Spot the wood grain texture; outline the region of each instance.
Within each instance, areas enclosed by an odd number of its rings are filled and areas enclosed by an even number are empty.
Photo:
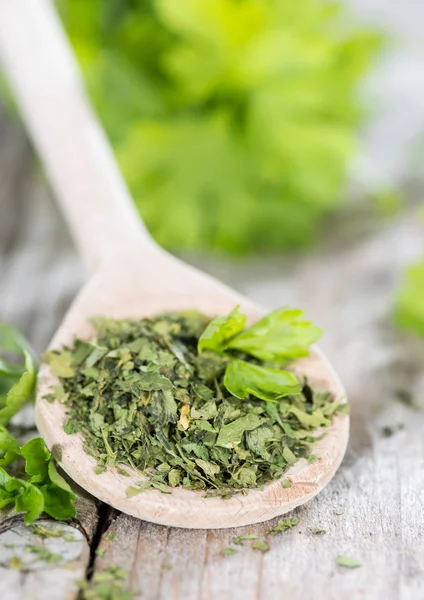
[[[266,600],[285,597],[297,600],[421,600],[424,587],[424,467],[424,411],[413,411],[393,400],[393,391],[406,387],[424,404],[424,344],[402,335],[393,328],[389,319],[393,294],[403,267],[424,251],[422,232],[412,206],[392,220],[366,220],[363,213],[335,223],[327,242],[313,256],[245,264],[201,264],[259,303],[272,308],[285,302],[305,308],[310,316],[326,330],[322,346],[345,382],[352,406],[351,435],[346,457],[333,480],[317,497],[291,514],[300,518],[299,526],[270,539],[271,550],[264,555],[245,546],[234,556],[220,557],[219,550],[229,544],[234,531],[186,531],[146,523],[120,514],[103,536],[104,557],[96,557],[96,571],[116,562],[129,571],[128,585],[139,590],[138,599],[207,600]],[[72,250],[66,230],[42,182],[27,169],[30,151],[22,135],[0,118],[0,295],[0,316],[16,323],[40,350],[44,348],[81,281],[79,262]],[[363,566],[352,571],[335,566],[335,557],[342,553],[358,558]],[[2,572],[1,599],[25,599],[15,579],[6,589]],[[46,576],[33,592],[39,600],[47,596],[54,580]],[[390,437],[382,436],[383,426],[403,423],[403,428]],[[268,523],[236,530],[263,535]],[[322,536],[311,535],[310,528],[320,526],[328,531]],[[117,534],[119,542],[106,541],[105,534]],[[53,600],[68,600],[68,596],[57,593]]]

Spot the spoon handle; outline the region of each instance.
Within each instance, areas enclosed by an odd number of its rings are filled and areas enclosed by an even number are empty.
[[[85,95],[77,63],[60,21],[50,0],[0,0],[0,56],[21,112],[76,241],[84,262],[89,271],[94,271],[103,263],[137,250],[142,252],[154,244],[138,215],[105,135]]]

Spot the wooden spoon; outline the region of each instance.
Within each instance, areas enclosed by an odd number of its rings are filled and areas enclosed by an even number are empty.
[[[153,242],[139,219],[106,139],[84,95],[77,67],[57,16],[48,0],[1,0],[0,5],[0,53],[24,118],[76,241],[90,276],[86,284],[77,296],[51,342],[51,348],[72,343],[73,336],[88,337],[93,333],[87,319],[94,314],[114,317],[144,317],[167,311],[195,308],[209,315],[226,314],[238,304],[251,322],[261,316],[262,310],[233,290],[166,253]],[[287,489],[278,481],[225,500],[218,498],[204,499],[201,494],[178,487],[169,495],[153,490],[128,499],[126,489],[141,479],[134,470],[128,479],[112,468],[100,475],[94,474],[95,461],[83,451],[81,435],[67,435],[63,429],[65,409],[59,402],[49,403],[42,397],[56,381],[45,364],[41,369],[36,407],[36,420],[39,431],[63,468],[79,485],[101,500],[128,514],[160,524],[192,528],[216,528],[231,527],[261,522],[283,514],[313,497],[328,483],[340,465],[348,441],[349,421],[348,416],[335,416],[325,438],[317,444],[316,453],[321,457],[310,465],[302,458],[286,474],[292,485]],[[331,390],[338,397],[345,394],[339,379],[321,352],[314,346],[310,356],[292,365],[298,374],[307,375],[312,384]]]

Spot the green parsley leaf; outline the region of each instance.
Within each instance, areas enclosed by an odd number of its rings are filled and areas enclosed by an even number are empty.
[[[243,330],[246,319],[246,316],[240,313],[237,306],[229,315],[222,317],[217,317],[211,321],[199,339],[198,346],[198,351],[199,353],[205,350],[216,352],[222,352],[232,338]]]
[[[15,497],[15,510],[20,513],[25,513],[24,520],[26,524],[38,518],[43,511],[44,507],[43,495],[36,486],[23,480],[14,478],[7,487],[10,490],[14,489],[19,492]]]
[[[72,500],[76,498],[75,494],[69,492],[65,490],[53,483],[41,487],[41,491],[44,498],[44,509],[47,514],[58,520],[65,520],[73,518],[76,514],[76,510]]]
[[[285,396],[300,393],[301,387],[295,375],[285,371],[263,367],[244,361],[233,359],[227,367],[224,379],[224,384],[228,391],[236,397],[242,399],[247,398],[250,394],[263,400],[274,401]]]
[[[336,558],[336,564],[343,567],[352,568],[356,568],[361,566],[361,562],[354,558],[343,555],[338,555]]]
[[[25,370],[17,380],[12,379],[12,384],[5,395],[0,394],[0,424],[6,425],[15,414],[17,414],[26,403],[33,400],[35,391],[37,368],[37,364],[32,355],[27,350],[23,350],[25,361]],[[0,375],[1,388],[8,383],[8,378]]]
[[[286,361],[307,356],[309,352],[309,346],[318,340],[323,331],[304,318],[304,311],[295,309],[280,308],[267,315],[248,329],[234,338],[227,344],[227,348],[243,351],[261,360],[274,362],[279,361]]]
[[[288,488],[292,487],[292,483],[287,479],[284,479],[282,482],[282,487],[284,488]]]
[[[21,455],[26,459],[25,469],[26,473],[30,476],[30,480],[32,483],[43,482],[48,478],[48,466],[51,455],[42,438],[34,438],[21,447]]]
[[[19,444],[15,438],[8,432],[6,428],[0,425],[0,466],[5,467],[9,465],[21,456],[20,448]]]

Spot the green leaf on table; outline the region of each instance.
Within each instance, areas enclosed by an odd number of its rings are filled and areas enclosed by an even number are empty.
[[[66,520],[75,517],[76,513],[76,510],[72,500],[76,498],[75,494],[69,492],[65,490],[53,483],[40,487],[42,495],[44,498],[44,508],[45,512],[55,519],[60,520]]]
[[[24,520],[27,523],[33,521],[39,517],[45,508],[44,504],[43,495],[39,489],[34,485],[28,482],[21,480],[13,480],[21,485],[21,493],[16,497],[15,504],[15,511],[25,513]]]
[[[242,331],[246,320],[246,316],[240,313],[237,306],[229,315],[213,319],[209,324],[199,339],[198,346],[198,351],[199,353],[205,350],[216,352],[221,352],[225,349],[229,342],[234,336]]]
[[[51,459],[48,464],[48,474],[51,482],[63,490],[69,493],[72,497],[76,498],[71,488],[64,478],[59,474],[56,468],[54,461]]]
[[[286,371],[258,366],[241,360],[234,359],[227,367],[224,379],[225,386],[230,393],[236,397],[242,399],[247,398],[250,394],[263,400],[274,401],[288,395],[294,395],[300,393],[301,387],[295,375]]]
[[[303,311],[297,309],[279,308],[269,314],[246,330],[229,341],[226,348],[242,351],[264,361],[288,361],[306,356],[309,352],[309,346],[321,337],[322,331],[310,322],[305,320]]]
[[[25,467],[26,474],[30,475],[30,480],[32,483],[43,482],[48,478],[48,466],[51,455],[42,438],[34,438],[21,447],[21,453],[26,462]]]

